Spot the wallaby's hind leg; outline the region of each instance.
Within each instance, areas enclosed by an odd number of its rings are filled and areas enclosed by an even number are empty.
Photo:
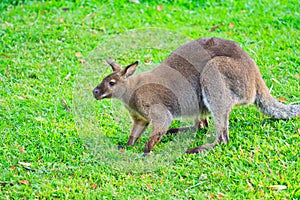
[[[232,91],[228,87],[226,83],[223,78],[223,76],[216,68],[216,66],[211,66],[206,72],[206,74],[203,74],[202,80],[202,84],[203,88],[202,92],[204,103],[211,113],[213,118],[216,129],[216,137],[214,142],[210,144],[206,144],[187,151],[188,154],[201,152],[211,148],[215,146],[219,143],[228,143],[229,139],[228,131],[229,119],[229,115],[232,108],[234,104],[233,98],[231,95]],[[213,82],[209,77],[214,77],[215,79]]]
[[[213,114],[213,118],[215,123],[216,129],[216,137],[213,143],[203,145],[186,151],[187,154],[191,154],[198,153],[202,152],[214,147],[219,143],[228,143],[229,139],[228,128],[229,121],[228,121],[230,110],[229,111],[221,113],[217,113]]]
[[[134,121],[133,124],[133,125],[129,139],[127,143],[127,146],[131,146],[134,145],[134,144],[140,137],[143,133],[147,127],[149,123],[148,122],[141,119],[135,118],[137,117],[132,117]]]
[[[150,116],[151,122],[150,122],[152,126],[152,131],[149,139],[147,143],[145,144],[144,155],[145,156],[148,154],[161,139],[163,135],[167,132],[168,129],[171,124],[172,118],[173,118],[171,114],[164,106],[158,105],[154,105],[149,114]]]
[[[174,135],[178,133],[179,132],[196,131],[198,129],[205,129],[203,128],[208,127],[209,123],[208,122],[208,118],[198,120],[200,119],[196,118],[194,122],[194,125],[190,127],[173,128],[168,130],[166,134]]]

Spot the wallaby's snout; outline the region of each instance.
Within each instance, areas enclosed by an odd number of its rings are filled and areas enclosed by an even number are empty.
[[[113,80],[110,81],[108,86],[106,79],[105,81],[104,79],[104,81],[103,81],[97,86],[93,89],[93,94],[95,99],[100,100],[106,98],[111,98],[112,96],[112,95],[114,88],[115,83],[113,84],[112,85]]]
[[[111,98],[113,90],[112,92],[112,87],[107,85],[107,81],[108,77],[106,77],[102,82],[93,89],[93,93],[94,97],[96,100],[100,100],[106,98]]]
[[[94,97],[98,100],[100,100],[100,89],[96,87],[96,88],[93,89],[93,93]]]

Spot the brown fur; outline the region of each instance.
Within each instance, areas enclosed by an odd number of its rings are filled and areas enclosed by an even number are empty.
[[[254,103],[264,113],[275,118],[288,118],[300,116],[300,105],[291,106],[282,104],[276,101],[270,94],[254,61],[235,42],[216,38],[203,38],[186,43],[177,49],[157,67],[150,71],[135,76],[131,76],[134,72],[138,63],[136,62],[128,66],[124,69],[110,59],[108,61],[114,72],[107,76],[93,91],[95,98],[99,100],[105,98],[117,98],[124,102],[132,117],[133,121],[133,127],[127,145],[133,145],[145,130],[150,123],[152,127],[152,132],[148,142],[146,143],[144,153],[149,153],[165,133],[173,134],[179,131],[195,130],[208,125],[207,116],[211,112],[216,128],[216,139],[213,143],[200,146],[186,152],[189,153],[197,153],[215,146],[218,143],[227,143],[229,139],[228,132],[229,116],[230,112],[234,106]],[[196,117],[194,127],[188,127],[168,130],[172,120],[178,116]]]

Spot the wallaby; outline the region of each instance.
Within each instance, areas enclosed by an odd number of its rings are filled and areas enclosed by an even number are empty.
[[[235,42],[218,38],[200,38],[200,39],[188,42],[177,49],[172,53],[159,65],[152,70],[132,77],[138,64],[137,61],[123,68],[110,59],[107,59],[108,64],[112,67],[113,73],[104,78],[102,82],[93,90],[94,97],[98,100],[106,98],[116,98],[124,102],[133,120],[133,125],[127,145],[132,145],[138,140],[149,124],[153,127],[149,140],[145,145],[144,155],[147,155],[160,140],[165,133],[174,133],[189,130],[189,128],[172,129],[168,130],[172,120],[177,117],[192,117],[196,118],[195,125],[190,129],[195,130],[200,127],[207,126],[208,122],[206,117],[211,113],[216,129],[216,138],[213,143],[200,146],[187,151],[186,153],[196,153],[201,152],[213,147],[220,142],[228,143],[229,139],[228,132],[229,116],[230,112],[235,105],[242,105],[253,103],[264,113],[269,116],[279,119],[285,119],[300,116],[300,105],[285,105],[277,101],[271,96],[256,64],[244,50]]]

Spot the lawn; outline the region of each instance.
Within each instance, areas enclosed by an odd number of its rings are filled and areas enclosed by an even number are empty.
[[[236,41],[257,63],[272,95],[277,99],[287,104],[300,104],[300,20],[300,9],[298,1],[200,1],[142,1],[136,3],[129,1],[47,1],[43,2],[26,0],[15,1],[3,0],[0,5],[0,199],[300,199],[300,119],[276,120],[263,115],[252,105],[235,108],[230,117],[230,142],[226,145],[219,145],[206,153],[194,155],[183,155],[186,149],[211,141],[215,130],[212,125],[204,130],[164,138],[149,156],[141,157],[143,147],[149,136],[149,129],[135,147],[118,150],[118,145],[124,146],[128,139],[131,123],[129,115],[123,105],[115,100],[94,101],[91,91],[111,70],[105,62],[105,58],[112,57],[124,66],[139,59],[138,73],[153,68],[184,42],[202,37],[219,37]],[[178,119],[173,122],[172,128],[193,123],[188,119]]]

